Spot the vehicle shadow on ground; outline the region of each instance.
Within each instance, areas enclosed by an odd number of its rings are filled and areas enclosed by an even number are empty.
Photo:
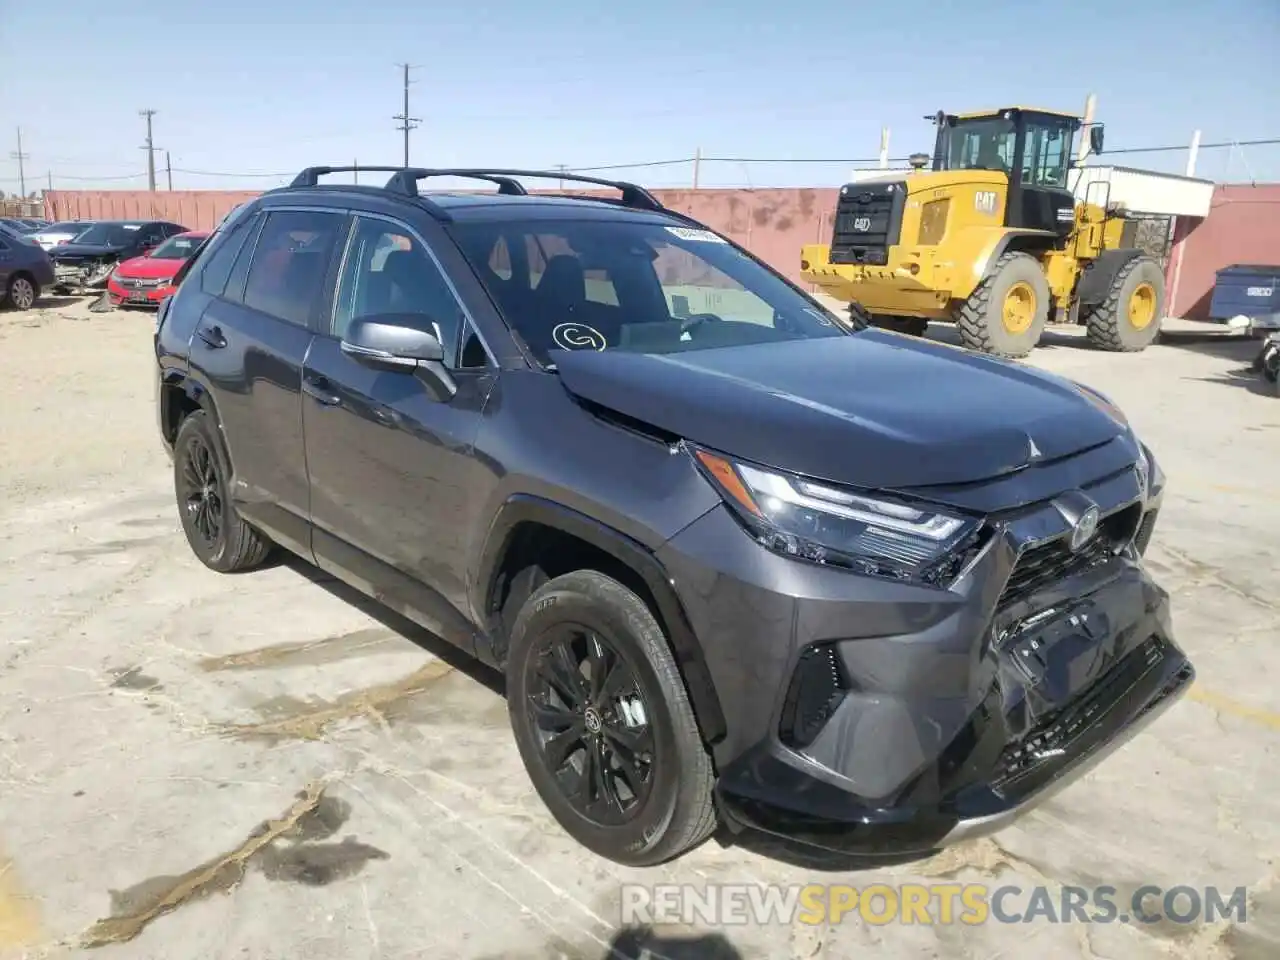
[[[1276,396],[1276,388],[1265,380],[1260,371],[1253,368],[1253,363],[1261,351],[1264,340],[1236,333],[1194,332],[1164,333],[1161,337],[1161,345],[1195,352],[1238,363],[1238,366],[1218,375],[1186,378],[1194,381],[1242,387],[1257,395]]]
[[[271,565],[284,567],[291,570],[345,603],[359,610],[461,673],[499,695],[505,696],[504,678],[500,673],[424,628],[357,590],[305,560],[281,550]]]
[[[600,960],[743,960],[743,954],[722,934],[714,933],[684,937],[661,936],[644,927],[628,927],[618,931]]]
[[[1035,350],[1051,349],[1063,347],[1078,350],[1091,351],[1095,349],[1091,343],[1083,334],[1083,328],[1058,327],[1050,326],[1045,329]],[[962,348],[963,344],[957,327],[952,324],[936,322],[930,323],[924,338],[932,341]],[[1082,332],[1076,333],[1077,328]]]
[[[56,295],[58,296],[43,296],[33,305],[37,309],[56,309],[77,304],[80,302],[81,298],[69,296]]]

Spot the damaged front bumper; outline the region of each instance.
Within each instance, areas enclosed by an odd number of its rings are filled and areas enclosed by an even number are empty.
[[[949,590],[887,582],[773,556],[738,532],[727,513],[714,510],[671,539],[658,553],[678,587],[724,708],[728,735],[716,745],[718,808],[730,829],[751,828],[824,850],[871,855],[925,854],[965,838],[999,830],[1113,752],[1177,700],[1194,681],[1194,669],[1172,638],[1168,594],[1153,581],[1141,560],[1162,505],[1163,475],[1150,461],[1147,467],[1109,475],[1081,489],[1101,511],[1097,535],[1070,547],[1071,527],[1055,500],[998,521],[992,538]]]
[[[116,261],[87,263],[54,263],[54,289],[59,292],[78,291],[82,292],[104,290],[117,265]]]

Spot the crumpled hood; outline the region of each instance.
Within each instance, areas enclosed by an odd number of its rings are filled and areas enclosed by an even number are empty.
[[[119,254],[126,248],[121,246],[114,246],[95,244],[83,244],[68,243],[58,245],[49,251],[51,256],[55,259],[66,257],[81,259],[85,258],[100,257]]]
[[[581,398],[679,436],[735,456],[822,479],[869,488],[892,489],[976,482],[1013,472],[1038,459],[1053,460],[1102,444],[1125,432],[1125,427],[1068,381],[1027,367],[929,341],[869,329],[850,336],[701,350],[665,355],[609,351],[554,351],[551,357],[567,390]]]

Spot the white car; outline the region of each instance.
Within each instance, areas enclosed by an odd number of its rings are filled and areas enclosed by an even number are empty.
[[[46,250],[50,250],[59,245],[70,242],[90,227],[96,221],[78,220],[73,220],[54,223],[31,234],[30,237]]]

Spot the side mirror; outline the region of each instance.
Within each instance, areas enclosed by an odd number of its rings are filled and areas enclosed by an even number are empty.
[[[456,385],[443,363],[444,353],[440,339],[434,331],[439,329],[427,315],[410,313],[368,315],[353,320],[341,344],[343,353],[365,366],[382,371],[414,374],[424,381],[438,400],[447,400],[456,393]]]
[[[1090,146],[1093,153],[1098,154],[1102,153],[1104,142],[1104,127],[1100,124],[1096,124],[1090,127]]]

